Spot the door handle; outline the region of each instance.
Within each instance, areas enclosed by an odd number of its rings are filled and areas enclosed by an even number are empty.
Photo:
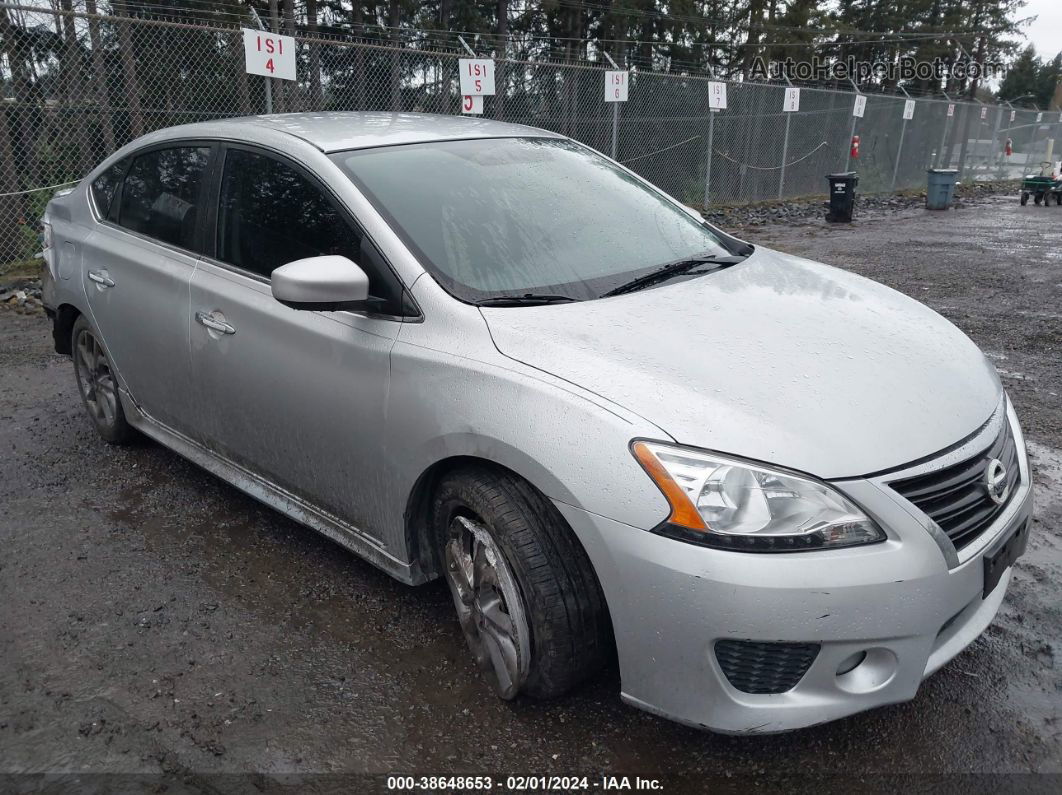
[[[196,321],[207,328],[218,332],[224,334],[230,335],[235,334],[236,330],[233,326],[223,321],[216,319],[212,313],[197,311],[195,314]]]
[[[110,288],[115,286],[115,282],[102,272],[98,271],[89,271],[87,275],[90,280],[104,288]]]

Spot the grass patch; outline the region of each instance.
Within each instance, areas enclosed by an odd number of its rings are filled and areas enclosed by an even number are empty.
[[[39,279],[44,263],[43,259],[26,259],[0,264],[0,281],[7,282],[28,279]]]

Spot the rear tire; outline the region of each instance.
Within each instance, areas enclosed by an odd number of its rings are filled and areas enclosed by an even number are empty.
[[[83,404],[98,433],[106,442],[116,445],[127,445],[135,439],[136,431],[127,422],[119,395],[118,380],[108,355],[94,328],[83,315],[77,318],[71,332],[71,350],[74,364],[75,376]]]
[[[1028,202],[1029,197],[1029,193],[1022,193],[1020,199],[1020,203],[1022,206],[1026,206]]]
[[[511,700],[520,692],[539,698],[551,698],[570,690],[602,667],[612,650],[611,625],[603,595],[587,555],[554,505],[528,483],[506,471],[485,466],[459,470],[445,475],[437,487],[431,512],[439,557],[465,636],[476,660],[500,697]]]

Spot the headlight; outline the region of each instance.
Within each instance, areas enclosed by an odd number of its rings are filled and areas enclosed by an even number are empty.
[[[638,441],[632,445],[632,452],[671,504],[671,514],[661,532],[683,540],[715,547],[752,552],[779,552],[834,548],[878,542],[886,538],[880,527],[849,500],[826,483],[714,454],[661,443]]]

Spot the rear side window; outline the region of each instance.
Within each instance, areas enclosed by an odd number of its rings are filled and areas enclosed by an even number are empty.
[[[342,255],[359,265],[368,275],[370,296],[379,299],[379,312],[400,315],[401,288],[383,259],[369,240],[341,214],[318,186],[295,169],[272,157],[240,149],[230,149],[226,151],[217,225],[217,259],[268,279],[275,268],[295,260],[329,254]]]
[[[122,226],[160,241],[191,250],[196,250],[196,228],[201,189],[210,151],[208,146],[193,147],[189,146],[154,150],[135,157],[128,171],[121,192],[118,223]]]
[[[123,159],[106,170],[93,181],[91,188],[92,198],[99,217],[105,219],[110,217],[111,205],[128,163],[128,159]]]

